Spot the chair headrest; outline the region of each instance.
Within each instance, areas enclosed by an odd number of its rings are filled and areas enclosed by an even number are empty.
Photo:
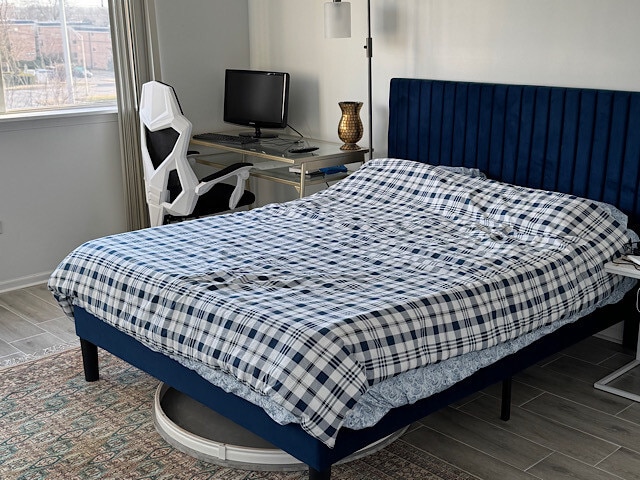
[[[160,129],[169,127],[172,123],[175,117],[183,116],[182,111],[173,87],[156,81],[151,81],[146,83],[142,87],[142,91],[139,110],[140,119],[149,130],[156,131]]]

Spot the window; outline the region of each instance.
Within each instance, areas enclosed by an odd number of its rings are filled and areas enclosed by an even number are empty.
[[[0,0],[0,62],[2,74],[0,85],[0,115],[101,106],[116,106],[116,91],[111,38],[107,0]]]

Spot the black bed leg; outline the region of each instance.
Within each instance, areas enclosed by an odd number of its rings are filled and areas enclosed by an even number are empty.
[[[83,360],[83,364],[85,379],[88,382],[98,381],[99,377],[99,368],[97,346],[86,340],[80,338],[81,349]]]
[[[510,418],[510,413],[512,390],[512,378],[510,377],[503,380],[502,385],[502,390],[501,413],[501,419],[507,422]]]
[[[309,480],[330,480],[331,474],[331,466],[326,469],[320,471],[310,467],[309,470]]]

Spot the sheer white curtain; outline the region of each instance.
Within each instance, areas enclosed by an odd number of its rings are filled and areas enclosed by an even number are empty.
[[[158,77],[155,73],[159,65],[154,59],[157,54],[154,47],[157,43],[155,36],[155,16],[153,0],[109,0],[115,74],[117,90],[122,169],[124,182],[126,215],[128,229],[135,230],[149,226],[142,163],[140,149],[138,105],[142,84]]]

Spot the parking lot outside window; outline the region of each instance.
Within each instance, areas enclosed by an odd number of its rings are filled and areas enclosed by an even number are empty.
[[[83,109],[116,106],[116,92],[113,57],[107,0],[0,0],[0,63],[2,74],[0,85],[0,115],[18,116],[22,113],[32,115],[40,111],[49,113],[56,110]]]

